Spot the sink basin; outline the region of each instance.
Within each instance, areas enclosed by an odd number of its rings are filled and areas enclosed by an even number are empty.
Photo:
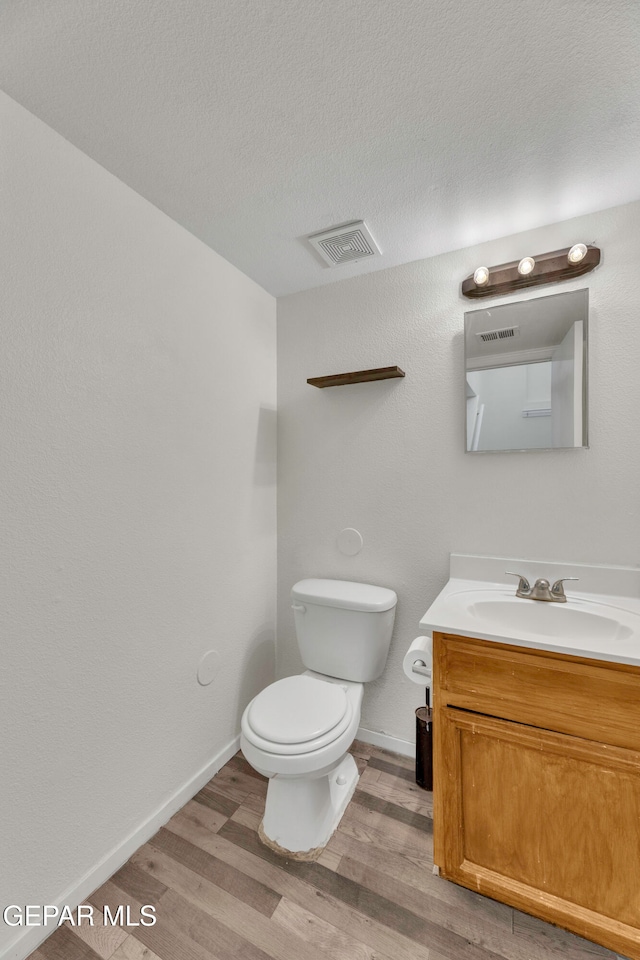
[[[615,607],[586,600],[574,600],[565,604],[527,600],[510,596],[488,598],[471,591],[467,596],[459,595],[467,614],[494,632],[495,628],[518,635],[528,633],[551,638],[591,641],[597,640],[607,643],[629,639],[635,633],[629,622],[630,617],[638,621],[637,627],[640,631],[640,619]]]
[[[614,567],[452,554],[449,581],[431,604],[419,623],[424,635],[442,633],[552,651],[573,656],[632,664],[640,667],[640,567]],[[506,570],[522,571],[531,584],[541,577],[553,581],[564,578],[580,578],[572,584],[565,603],[538,601],[515,596],[515,586],[504,580]]]

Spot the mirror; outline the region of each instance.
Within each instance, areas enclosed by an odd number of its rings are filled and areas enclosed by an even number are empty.
[[[587,357],[588,289],[574,291],[467,312],[465,316],[466,436],[466,452],[476,452],[543,449],[587,446]]]

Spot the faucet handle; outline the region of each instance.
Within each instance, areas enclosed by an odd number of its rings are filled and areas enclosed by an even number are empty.
[[[551,594],[555,597],[566,597],[563,586],[564,581],[577,581],[581,578],[573,577],[567,577],[565,578],[561,578],[554,582],[551,588]]]
[[[505,574],[515,576],[519,578],[519,582],[517,590],[517,593],[528,593],[532,590],[529,581],[523,575],[513,572],[505,571]]]

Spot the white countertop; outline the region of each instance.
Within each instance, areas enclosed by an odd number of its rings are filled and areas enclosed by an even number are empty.
[[[640,569],[632,568],[452,555],[450,580],[428,609],[419,624],[424,633],[443,632],[594,659],[640,665]],[[567,603],[552,603],[514,597],[518,582],[515,577],[504,576],[504,570],[512,570],[522,574],[533,584],[540,576],[552,581],[561,577],[579,576],[579,583],[566,583]]]

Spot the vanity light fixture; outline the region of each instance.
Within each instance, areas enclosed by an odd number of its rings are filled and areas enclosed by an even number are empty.
[[[501,296],[529,286],[558,282],[577,277],[591,271],[600,263],[601,251],[597,246],[578,243],[571,247],[531,257],[529,256],[516,261],[491,267],[478,267],[473,274],[463,281],[461,291],[463,296],[470,298],[480,298]]]

